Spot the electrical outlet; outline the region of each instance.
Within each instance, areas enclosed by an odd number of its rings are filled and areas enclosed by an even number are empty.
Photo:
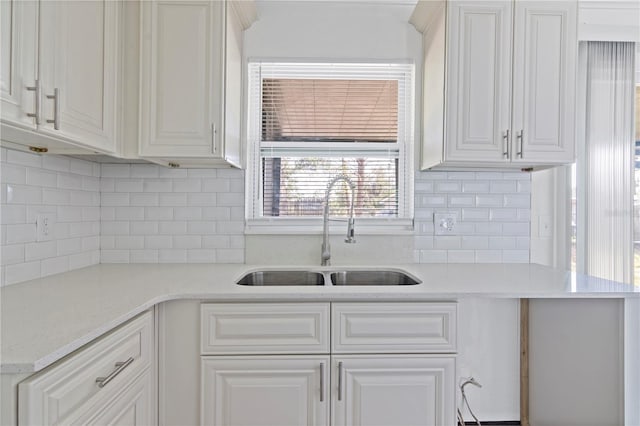
[[[434,223],[435,235],[454,235],[456,232],[457,217],[457,213],[453,212],[440,212],[438,213],[434,213]]]
[[[52,213],[41,213],[36,215],[36,224],[37,242],[53,240],[53,238],[55,223],[55,215]]]
[[[540,215],[538,222],[538,233],[539,237],[544,238],[551,238],[553,235],[552,228],[551,215]]]

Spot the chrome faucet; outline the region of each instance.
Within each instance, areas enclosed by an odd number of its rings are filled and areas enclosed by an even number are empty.
[[[324,198],[323,215],[323,239],[321,251],[321,266],[326,266],[330,265],[330,260],[331,256],[329,238],[329,229],[328,224],[329,220],[329,200],[331,192],[335,183],[341,180],[346,182],[349,185],[351,193],[350,214],[347,227],[347,235],[345,241],[347,243],[355,243],[354,232],[354,208],[355,186],[351,179],[345,175],[341,174],[336,176],[328,183]]]

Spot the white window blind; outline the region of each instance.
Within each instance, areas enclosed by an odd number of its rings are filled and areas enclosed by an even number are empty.
[[[249,151],[252,193],[248,200],[249,220],[271,219],[281,220],[320,217],[327,183],[338,174],[348,175],[356,186],[355,213],[359,219],[407,220],[411,218],[413,206],[411,159],[413,128],[413,64],[349,64],[249,62]],[[346,215],[350,193],[347,185],[338,185],[330,200],[331,216]]]

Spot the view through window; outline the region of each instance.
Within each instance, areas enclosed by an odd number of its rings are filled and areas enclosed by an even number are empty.
[[[407,154],[412,135],[412,80],[413,66],[408,64],[315,64],[293,63],[249,63],[250,81],[249,138],[254,147],[253,172],[256,180],[253,209],[253,218],[300,218],[321,216],[327,184],[337,175],[347,175],[356,187],[354,199],[355,215],[361,218],[406,218],[410,216],[408,189],[411,169]],[[331,216],[347,215],[351,197],[349,185],[339,180],[330,199]]]

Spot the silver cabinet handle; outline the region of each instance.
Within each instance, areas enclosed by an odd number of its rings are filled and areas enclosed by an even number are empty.
[[[523,129],[519,131],[521,132],[517,132],[517,138],[519,142],[519,150],[517,153],[517,155],[521,158],[523,158],[523,139],[524,131]]]
[[[506,156],[504,157],[509,158],[509,141],[510,131],[508,128],[503,134],[504,147],[503,156]]]
[[[324,402],[324,392],[325,394],[324,387],[325,387],[324,382],[324,369],[325,365],[323,361],[320,364],[320,402]]]
[[[38,79],[36,79],[34,85],[35,86],[27,86],[26,89],[28,91],[34,91],[35,98],[34,109],[34,113],[27,113],[27,116],[35,118],[36,125],[40,125],[40,84]]]
[[[124,362],[115,362],[116,369],[107,376],[105,377],[100,377],[96,378],[96,382],[100,388],[104,387],[134,361],[134,357],[130,357]]]
[[[212,140],[212,153],[215,154],[216,154],[217,150],[216,143],[216,139],[217,133],[216,124],[214,123],[211,124]]]
[[[48,123],[52,123],[54,124],[54,128],[55,130],[59,130],[59,101],[60,97],[59,94],[59,90],[58,88],[54,88],[54,94],[52,95],[46,95],[47,99],[53,99],[54,105],[53,103],[54,109],[53,113],[55,118],[51,119],[47,119],[46,122]]]
[[[341,401],[342,399],[342,370],[343,362],[339,362],[338,365],[338,401]]]

